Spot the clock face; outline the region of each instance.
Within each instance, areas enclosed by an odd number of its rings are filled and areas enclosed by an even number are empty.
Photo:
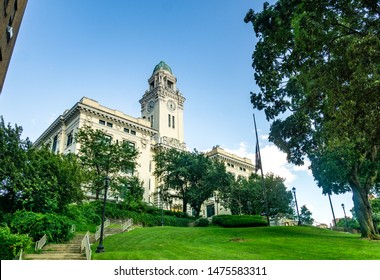
[[[147,109],[146,107],[147,111],[148,112],[152,112],[154,108],[154,101],[153,100],[149,101],[149,103],[147,105]]]
[[[167,103],[167,106],[170,111],[174,111],[176,109],[176,105],[174,101],[173,100],[169,100]]]

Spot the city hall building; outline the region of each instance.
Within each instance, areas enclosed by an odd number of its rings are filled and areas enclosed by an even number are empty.
[[[120,111],[108,108],[89,98],[84,97],[75,104],[72,108],[67,110],[54,121],[42,134],[33,145],[38,146],[49,144],[53,152],[60,153],[77,153],[80,148],[79,144],[75,142],[75,135],[79,128],[86,126],[101,130],[108,135],[115,141],[127,141],[137,149],[139,153],[136,169],[134,173],[143,182],[144,192],[143,201],[161,207],[158,191],[158,183],[154,175],[154,164],[153,157],[158,147],[172,148],[186,150],[186,145],[184,139],[184,104],[186,99],[176,86],[177,80],[171,69],[165,62],[161,61],[155,67],[151,76],[148,80],[148,88],[139,101],[141,108],[141,117],[133,117]],[[250,159],[240,157],[225,151],[216,145],[207,155],[221,160],[225,163],[227,171],[232,173],[235,177],[240,176],[247,177],[254,172],[254,167]],[[207,217],[228,211],[219,205],[217,197],[211,197],[205,204],[202,210],[203,216]],[[164,208],[169,208],[169,205],[164,205]],[[179,209],[183,208],[176,205]],[[87,195],[91,197],[92,193]],[[181,200],[176,202],[180,204]]]

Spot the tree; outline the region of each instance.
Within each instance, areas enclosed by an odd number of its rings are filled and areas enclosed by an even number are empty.
[[[301,224],[306,225],[312,225],[314,221],[313,217],[312,219],[312,214],[310,210],[305,206],[307,205],[302,205],[300,209],[300,216]]]
[[[85,198],[81,187],[84,179],[82,170],[76,155],[72,154],[62,155],[64,154],[54,154],[51,150],[46,147],[41,148],[30,148],[27,152],[27,164],[24,170],[24,182],[22,190],[20,192],[20,197],[24,209],[31,211],[43,213],[52,212],[62,212],[68,204],[75,202],[80,202]]]
[[[126,187],[125,181],[118,185],[118,179],[124,177],[129,173],[133,173],[136,166],[136,159],[138,155],[138,152],[129,142],[125,141],[121,142],[112,140],[112,138],[100,130],[93,130],[90,126],[86,126],[79,129],[75,136],[76,141],[80,144],[80,147],[78,155],[81,163],[87,172],[88,176],[89,188],[95,195],[98,200],[100,194],[104,189],[104,180],[107,176],[111,178],[110,190],[121,192],[121,188]]]
[[[190,186],[188,183],[189,178],[188,169],[186,168],[191,160],[190,153],[184,151],[173,149],[158,149],[154,157],[155,165],[155,169],[154,174],[159,181],[162,182],[159,187],[160,189],[161,200],[165,194],[167,198],[172,197],[178,198],[182,200],[182,210],[185,214],[187,211],[187,205],[189,201],[188,194]]]
[[[205,155],[196,151],[192,152],[192,163],[188,166],[189,170],[190,179],[189,181],[190,185],[189,194],[189,203],[193,209],[197,218],[200,214],[201,206],[206,200],[213,196],[214,192],[223,188],[230,185],[232,181],[232,175],[226,172],[226,169],[224,163],[216,159],[211,159]]]
[[[231,180],[231,176],[227,173],[223,163],[214,159],[210,159],[204,154],[197,151],[190,152],[173,149],[161,149],[155,154],[154,159],[156,163],[156,167],[154,173],[157,178],[162,182],[160,186],[160,193],[162,198],[168,201],[172,198],[178,198],[182,200],[182,212],[187,213],[187,203],[192,207],[197,217],[199,216],[201,207],[205,200],[213,196],[214,191],[222,188],[226,185],[230,184]]]
[[[250,214],[259,215],[265,213],[266,211],[264,195],[262,189],[262,181],[260,177],[255,174],[253,174],[247,179],[243,177],[238,177],[229,190],[224,191],[221,195],[222,200],[225,207],[229,208],[234,215],[241,214]],[[266,186],[269,212],[269,216],[273,217],[278,214],[293,215],[292,202],[292,193],[285,188],[284,179],[271,173],[265,174],[264,182]]]
[[[37,212],[58,212],[63,211],[65,206],[73,202],[80,202],[83,198],[83,194],[81,189],[82,177],[82,173],[79,164],[75,155],[65,155],[55,154],[45,147],[39,149],[33,148],[30,141],[21,139],[22,127],[16,125],[13,129],[10,124],[6,125],[1,117],[0,128],[0,195],[1,207],[4,212],[14,212],[19,209],[24,209]]]
[[[0,190],[1,208],[6,212],[12,212],[21,207],[20,193],[25,185],[24,169],[25,170],[27,162],[27,155],[26,151],[31,147],[31,142],[27,139],[25,140],[21,139],[22,127],[17,125],[13,128],[10,124],[6,125],[2,116],[0,118]]]
[[[245,22],[251,22],[258,40],[253,55],[254,78],[261,91],[251,94],[252,107],[265,111],[268,121],[272,121],[269,139],[287,154],[287,160],[297,165],[303,165],[307,156],[311,162],[310,166],[318,186],[322,188],[324,194],[352,192],[354,205],[360,226],[362,237],[373,239],[377,238],[373,223],[371,206],[368,199],[370,191],[379,186],[380,155],[379,150],[380,124],[380,67],[380,23],[379,19],[380,5],[378,1],[364,0],[338,0],[334,1],[322,0],[311,1],[305,0],[280,0],[273,5],[264,4],[264,10],[258,13],[250,9],[245,18]]]

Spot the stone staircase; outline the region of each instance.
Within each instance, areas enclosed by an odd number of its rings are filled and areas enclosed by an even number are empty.
[[[59,244],[46,244],[40,252],[32,254],[24,254],[22,259],[27,260],[86,260],[85,254],[80,252],[81,244],[84,235],[80,234],[81,235],[75,235],[73,239],[65,243]],[[116,227],[111,226],[104,229],[104,238],[105,238],[111,235],[117,234],[122,232],[121,224],[125,221],[113,219],[115,220],[111,220],[111,225],[120,225],[120,227],[116,226]],[[90,234],[90,240],[91,244],[96,243],[94,234]],[[131,227],[126,230],[128,231],[134,229]]]
[[[85,255],[80,253],[81,244],[82,238],[83,240],[83,235],[76,235],[73,239],[66,243],[58,244],[48,244],[44,246],[40,252],[32,254],[27,254],[23,255],[23,260],[84,260],[86,259]]]

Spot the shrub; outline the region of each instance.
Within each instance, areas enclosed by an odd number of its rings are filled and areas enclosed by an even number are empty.
[[[45,214],[37,213],[22,210],[18,211],[11,215],[7,215],[7,222],[11,232],[21,234],[28,234],[35,241],[39,240],[45,233],[49,241],[54,242],[60,242],[69,240],[72,235],[70,231],[72,223],[67,217],[61,215],[50,213]]]
[[[89,231],[94,232],[96,228],[101,222],[101,214],[97,213],[101,210],[98,210],[99,206],[95,203],[84,203],[80,204],[73,204],[68,206],[65,214],[72,222],[72,224],[75,224],[77,231]]]
[[[195,221],[195,226],[198,227],[205,227],[209,226],[209,220],[206,218],[201,218]]]
[[[213,224],[222,226],[223,227],[252,227],[267,226],[267,221],[262,217],[258,215],[219,215],[217,216],[213,216],[212,221]]]
[[[0,230],[0,259],[3,260],[10,260],[15,259],[17,255],[20,251],[22,249],[27,250],[31,247],[32,243],[32,242],[31,238],[26,235],[12,234],[9,228],[7,227],[2,227],[1,225]]]

